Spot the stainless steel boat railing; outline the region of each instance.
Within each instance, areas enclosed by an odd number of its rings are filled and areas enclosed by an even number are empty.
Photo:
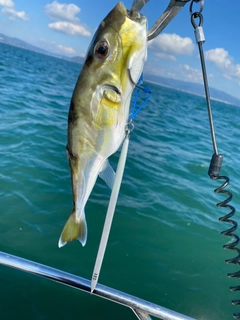
[[[99,284],[96,287],[93,293],[91,293],[91,289],[90,280],[78,276],[32,261],[0,251],[0,264],[46,278],[60,283],[86,292],[125,306],[133,310],[138,319],[143,320],[150,320],[152,316],[164,320],[194,320],[194,319],[158,305],[125,293],[109,287]]]

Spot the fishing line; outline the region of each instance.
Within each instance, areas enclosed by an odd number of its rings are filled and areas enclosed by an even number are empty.
[[[213,191],[216,193],[226,194],[227,198],[223,201],[217,203],[217,206],[229,209],[230,211],[229,213],[219,219],[220,221],[225,222],[232,224],[232,227],[220,233],[225,236],[230,236],[232,239],[231,243],[223,246],[224,249],[228,249],[233,250],[237,252],[237,256],[231,259],[224,260],[228,264],[234,264],[240,267],[240,249],[236,247],[240,242],[240,240],[238,236],[234,234],[237,228],[237,222],[231,219],[235,213],[235,208],[228,203],[232,200],[232,193],[225,189],[229,183],[229,178],[226,176],[219,176],[220,170],[222,165],[223,157],[222,155],[218,153],[213,121],[211,107],[210,97],[207,76],[203,51],[202,45],[205,41],[205,39],[202,26],[203,22],[203,18],[202,13],[203,8],[204,0],[201,0],[201,6],[199,12],[192,13],[192,8],[193,4],[197,0],[192,0],[190,6],[191,22],[194,28],[194,31],[199,50],[200,57],[206,98],[210,127],[212,139],[214,154],[212,156],[208,173],[211,179],[216,180],[224,180],[223,184]],[[240,270],[239,272],[229,273],[227,277],[234,278],[240,278]],[[240,291],[240,286],[236,286],[234,287],[230,287],[230,291]],[[236,305],[240,305],[240,300],[233,300],[232,304]],[[236,313],[233,315],[235,319],[240,319],[240,313]],[[195,21],[197,19],[199,19],[199,24],[197,25]]]
[[[137,89],[136,90],[135,98],[134,99],[132,111],[130,115],[130,121],[134,121],[133,120],[142,108],[146,105],[149,100],[151,96],[151,91],[149,88],[145,88],[140,85],[143,83],[143,73],[140,77],[137,84],[134,83],[131,77],[130,71],[129,73],[131,82],[134,84]],[[139,96],[139,94],[140,90],[147,94],[149,94],[148,95],[145,101],[137,108],[137,104]]]

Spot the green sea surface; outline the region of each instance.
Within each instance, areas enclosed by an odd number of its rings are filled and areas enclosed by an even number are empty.
[[[237,256],[236,252],[223,249],[223,245],[231,242],[231,237],[223,237],[220,233],[232,226],[219,221],[220,217],[228,213],[229,209],[217,208],[216,204],[227,197],[214,193],[214,189],[220,186],[220,182],[211,180],[208,175],[208,168],[213,151],[205,98],[150,83],[144,84],[152,90],[151,99],[135,118],[135,128],[131,135],[128,158],[108,244],[100,276],[99,283],[128,293],[200,320],[224,320],[233,319],[232,313],[240,311],[240,307],[231,305],[231,300],[240,299],[240,292],[231,292],[228,287],[239,285],[239,279],[229,279],[227,273],[239,271],[239,266],[225,264],[225,260]],[[60,249],[56,246],[63,227],[72,210],[72,199],[70,177],[65,149],[67,137],[67,118],[70,100],[81,66],[67,61],[6,45],[0,43],[0,91],[1,95],[0,124],[0,250],[90,279],[92,274],[110,195],[110,191],[102,180],[98,179],[85,209],[88,226],[88,240],[84,248],[76,241]],[[94,296],[46,279],[0,265],[0,320],[67,320],[71,319],[126,320],[137,319],[131,310]],[[212,101],[213,114],[219,152],[225,156],[221,173],[229,176],[231,181],[228,188],[234,194],[231,204],[236,207],[235,221],[239,222],[240,202],[240,171],[239,162],[240,108],[217,101]],[[116,170],[119,151],[109,159]],[[142,93],[139,101],[144,101],[145,97]]]

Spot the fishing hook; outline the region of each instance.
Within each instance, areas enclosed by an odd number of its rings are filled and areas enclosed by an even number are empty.
[[[127,69],[130,82],[136,87],[144,91],[144,88],[133,81],[135,80],[132,79],[131,72],[131,68],[129,68]]]

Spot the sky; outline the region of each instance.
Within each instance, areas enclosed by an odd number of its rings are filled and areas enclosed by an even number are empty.
[[[93,35],[100,23],[112,8],[117,4],[116,0],[32,0],[0,0],[0,32],[8,36],[19,38],[41,48],[56,54],[71,56],[84,56]],[[210,86],[230,94],[240,99],[240,41],[239,22],[240,0],[204,0],[203,17],[203,30],[206,40],[203,47],[208,78],[208,82]],[[202,74],[198,48],[190,18],[190,0],[168,25],[148,46],[148,59],[145,65],[145,72],[165,77],[198,83],[202,83]],[[149,29],[168,6],[170,0],[150,0],[140,12],[147,17]],[[130,10],[133,0],[122,0],[125,6]],[[200,3],[193,3],[192,9],[195,13],[200,10]]]

